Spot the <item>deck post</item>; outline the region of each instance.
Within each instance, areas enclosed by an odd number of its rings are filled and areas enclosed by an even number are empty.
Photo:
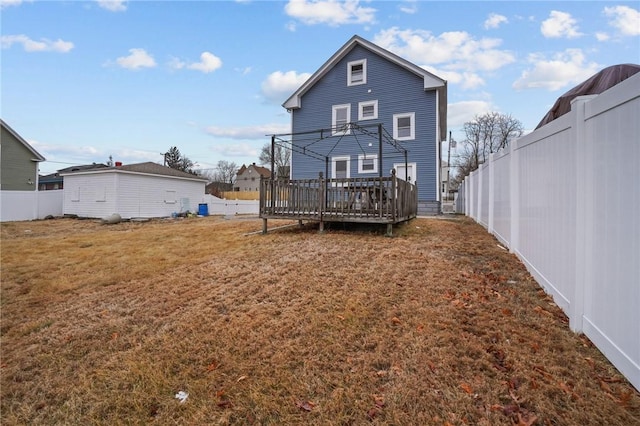
[[[388,237],[392,237],[393,235],[392,231],[393,229],[393,225],[392,223],[388,223],[387,225],[386,232],[385,236]]]
[[[396,218],[397,213],[396,209],[397,199],[397,194],[396,187],[397,189],[396,176],[396,170],[392,168],[391,175],[391,208],[392,220],[396,222],[397,216]]]
[[[323,206],[325,202],[325,183],[323,179],[323,174],[321,171],[319,174],[319,185],[318,208],[320,221],[319,222],[319,231],[320,233],[324,232],[324,223],[323,218],[324,208]]]
[[[265,218],[263,218],[262,229],[262,235],[267,234],[267,219]]]

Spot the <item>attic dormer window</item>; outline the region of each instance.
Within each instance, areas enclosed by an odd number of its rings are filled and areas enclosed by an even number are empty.
[[[349,86],[362,84],[366,84],[367,76],[366,71],[366,59],[356,61],[352,61],[348,63],[348,71],[347,69],[348,78],[347,85]]]

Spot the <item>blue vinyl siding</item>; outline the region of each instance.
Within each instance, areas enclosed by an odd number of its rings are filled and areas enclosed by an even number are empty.
[[[437,138],[436,91],[424,91],[422,78],[359,45],[358,44],[301,97],[300,109],[292,110],[292,130],[294,134],[305,131],[330,128],[332,123],[332,105],[351,104],[351,122],[366,125],[381,123],[389,134],[393,136],[393,114],[415,112],[415,139],[399,143],[408,151],[408,163],[417,162],[417,180],[420,200],[437,200]],[[335,137],[315,142],[316,135],[294,136],[293,143],[329,157],[350,155],[351,159],[351,177],[373,177],[379,174],[358,174],[358,154],[378,154],[379,145],[377,138],[368,138],[362,135],[345,135],[339,143]],[[292,179],[317,178],[319,172],[325,173],[325,162],[296,151],[292,152]],[[347,62],[367,59],[367,84],[347,86]],[[389,176],[393,163],[404,163],[404,155],[383,143],[382,176]],[[358,121],[358,102],[378,100],[378,119]],[[332,170],[329,163],[329,175]]]

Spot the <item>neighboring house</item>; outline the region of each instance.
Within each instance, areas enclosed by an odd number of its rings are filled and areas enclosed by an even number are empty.
[[[62,174],[75,171],[96,169],[103,168],[107,168],[108,166],[104,164],[98,163],[94,163],[89,165],[83,165],[73,166],[58,170],[57,172],[48,175],[44,175],[39,177],[39,191],[52,190],[58,190],[64,188],[64,180]]]
[[[39,153],[24,139],[3,120],[0,119],[1,130],[0,141],[0,190],[27,191],[36,191],[38,188],[38,163],[46,159]]]
[[[127,165],[121,165],[117,162],[115,167],[73,171],[60,174],[64,177],[64,201],[63,214],[81,217],[103,218],[115,213],[126,219],[137,218],[170,217],[173,213],[198,212],[198,208],[204,197],[206,179],[198,176],[150,162]]]
[[[282,105],[291,113],[292,131],[291,179],[317,179],[320,172],[326,173],[328,178],[343,178],[389,176],[391,169],[395,169],[398,177],[407,178],[418,186],[418,214],[438,214],[441,210],[440,145],[446,137],[447,93],[446,81],[392,53],[358,36],[354,36],[343,46],[294,93]],[[383,130],[396,141],[397,146],[385,145],[384,152],[377,142],[365,142],[354,124],[360,126],[382,125]],[[310,132],[317,129],[330,129],[331,135],[340,139],[310,140]],[[407,151],[407,158],[398,154],[399,148]],[[325,156],[329,165],[317,160]]]
[[[261,177],[269,178],[271,177],[271,173],[269,169],[261,166],[257,166],[255,162],[247,167],[243,164],[241,168],[238,170],[235,184],[234,191],[245,192],[258,192],[260,189],[260,181]]]
[[[441,164],[441,200],[447,200],[450,196],[449,192],[450,188],[450,174],[451,168],[446,161],[442,161]]]

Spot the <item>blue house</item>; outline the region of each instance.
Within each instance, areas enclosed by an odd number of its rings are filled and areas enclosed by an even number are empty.
[[[272,159],[277,148],[283,147],[291,150],[290,174],[285,178],[262,179],[260,189],[260,216],[263,220],[263,232],[266,232],[267,219],[276,218],[318,221],[322,232],[325,222],[358,222],[387,224],[387,235],[391,234],[393,225],[421,215],[439,214],[441,210],[440,171],[440,146],[446,135],[447,88],[446,81],[392,53],[356,35],[343,46],[282,104],[291,115],[291,134],[271,135]]]
[[[419,215],[438,214],[440,210],[440,157],[441,141],[446,138],[447,94],[447,82],[416,65],[356,35],[345,44],[330,58],[297,90],[282,104],[291,114],[292,130],[290,140],[292,150],[291,180],[318,178],[319,172],[324,172],[325,178],[363,178],[389,176],[394,168],[398,177],[417,185]],[[318,129],[322,129],[322,135],[314,134]],[[382,134],[376,135],[379,128]]]

